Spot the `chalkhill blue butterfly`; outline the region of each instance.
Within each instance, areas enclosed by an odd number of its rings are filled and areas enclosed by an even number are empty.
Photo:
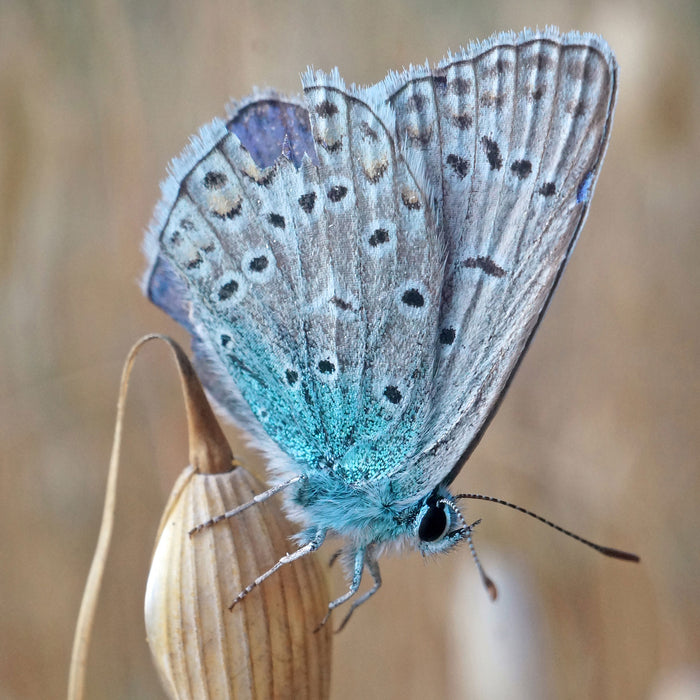
[[[301,524],[297,548],[241,592],[234,604],[281,566],[318,549],[328,535],[340,536],[351,573],[350,591],[329,604],[329,612],[355,595],[366,567],[375,585],[352,603],[350,613],[381,586],[378,558],[387,547],[407,544],[426,554],[446,551],[465,539],[472,550],[471,529],[457,505],[458,498],[494,498],[450,493],[450,485],[474,449],[499,404],[538,325],[582,227],[610,135],[617,85],[617,65],[609,47],[599,36],[549,30],[501,34],[449,56],[433,68],[427,65],[391,74],[373,87],[347,87],[336,69],[329,74],[309,70],[302,76],[303,98],[289,98],[267,90],[229,107],[228,120],[208,123],[173,163],[144,246],[151,263],[144,284],[148,297],[191,332],[196,365],[211,396],[236,423],[246,429],[267,458],[273,487],[224,518],[283,490],[290,516]],[[636,556],[583,541],[606,554],[633,560]],[[485,584],[496,592],[474,556]]]

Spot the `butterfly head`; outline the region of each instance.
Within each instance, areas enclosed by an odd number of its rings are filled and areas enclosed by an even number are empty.
[[[448,550],[467,536],[469,530],[453,497],[445,487],[439,486],[421,501],[414,523],[414,533],[418,549],[424,554],[433,554]]]

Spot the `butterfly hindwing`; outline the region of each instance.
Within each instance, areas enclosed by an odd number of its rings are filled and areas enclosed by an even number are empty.
[[[183,281],[177,308],[188,311],[187,324],[194,331],[197,362],[214,397],[264,442],[267,435],[301,465],[331,465],[345,470],[349,479],[362,479],[396,467],[410,446],[415,448],[420,427],[427,419],[430,403],[416,400],[428,392],[434,364],[433,346],[439,314],[443,251],[429,204],[385,125],[389,110],[373,109],[346,90],[337,76],[308,75],[304,82],[308,111],[294,117],[300,125],[308,113],[310,132],[299,130],[308,146],[312,138],[315,151],[300,158],[286,138],[281,140],[281,155],[267,168],[255,160],[236,135],[215,125],[190,158],[171,206],[151,230],[158,245],[149,285],[151,294],[159,287],[160,269],[175,270]],[[271,107],[247,103],[248,119],[234,113],[228,127],[247,137],[242,125]],[[270,145],[251,143],[263,164],[270,159]]]
[[[257,164],[262,168],[271,167],[284,150],[298,167],[305,152],[313,154],[313,143],[311,139],[308,114],[301,101],[279,96],[275,91],[265,91],[239,103],[232,103],[226,108],[230,118],[226,123],[226,130],[235,134]],[[190,302],[187,297],[187,288],[181,276],[174,270],[165,257],[156,253],[156,258],[149,269],[145,285],[150,299],[188,329],[193,331],[188,319]],[[195,138],[183,155],[173,163],[176,171],[164,184],[164,200],[156,217],[155,225],[165,217],[179,186],[179,180],[212,145],[219,138],[225,135],[224,125],[217,120],[213,130],[207,127]],[[148,245],[154,236],[149,236]]]

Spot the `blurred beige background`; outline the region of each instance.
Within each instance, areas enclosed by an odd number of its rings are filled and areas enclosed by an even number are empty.
[[[469,504],[468,515],[485,518],[475,539],[485,566],[502,590],[499,603],[489,604],[466,549],[427,564],[416,555],[385,560],[383,589],[334,641],[333,698],[680,698],[683,686],[700,698],[700,271],[700,5],[696,2],[549,2],[432,0],[280,3],[238,0],[197,2],[90,0],[0,0],[0,519],[0,698],[64,697],[74,623],[99,524],[121,364],[131,343],[148,331],[168,332],[187,344],[184,332],[143,298],[136,283],[144,267],[139,247],[168,161],[201,124],[222,113],[228,97],[243,97],[257,84],[297,93],[299,73],[309,64],[328,70],[337,64],[346,80],[369,84],[409,62],[437,61],[451,48],[502,29],[549,24],[601,33],[616,51],[620,65],[619,101],[610,147],[584,233],[545,320],[502,409],[456,485],[458,489],[480,491],[516,501],[596,540],[638,552],[643,562],[636,566],[606,559],[515,513],[486,504]],[[176,375],[164,348],[151,347],[137,365],[127,420],[115,545],[109,565],[89,666],[89,698],[163,698],[145,644],[141,605],[153,537],[169,489],[186,460],[184,420]],[[345,590],[339,571],[330,580],[335,595]]]

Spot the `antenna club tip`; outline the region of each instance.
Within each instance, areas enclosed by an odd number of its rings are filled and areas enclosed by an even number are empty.
[[[636,562],[640,562],[640,557],[636,554],[612,548],[604,547],[600,549],[601,553],[611,557],[625,561]]]
[[[498,599],[498,590],[495,584],[488,576],[484,575],[483,580],[484,585],[489,595],[491,601],[494,602]]]

